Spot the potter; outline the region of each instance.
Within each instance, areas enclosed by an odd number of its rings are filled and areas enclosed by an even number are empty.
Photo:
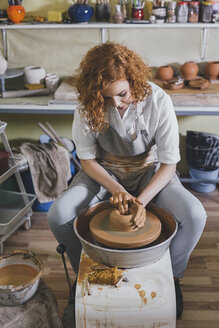
[[[175,113],[171,99],[163,90],[150,81],[151,77],[150,69],[135,52],[120,44],[108,42],[92,47],[82,60],[74,82],[79,94],[79,104],[75,112],[73,124],[73,139],[75,143],[77,154],[80,159],[82,168],[74,178],[68,189],[53,203],[48,214],[48,220],[50,227],[58,242],[66,246],[66,251],[73,268],[77,274],[80,259],[81,245],[73,230],[73,222],[82,210],[103,200],[108,200],[123,214],[128,213],[130,200],[133,199],[141,203],[144,207],[153,202],[172,213],[178,223],[178,230],[170,244],[170,253],[175,281],[177,316],[181,316],[183,309],[183,299],[178,280],[183,277],[190,255],[198,241],[204,228],[206,218],[206,214],[201,202],[183,187],[175,173],[177,164],[180,160],[178,127]]]

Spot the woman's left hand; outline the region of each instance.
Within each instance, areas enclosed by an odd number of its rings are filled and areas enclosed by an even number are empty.
[[[136,198],[127,192],[119,191],[121,192],[117,192],[112,195],[109,200],[111,204],[118,206],[118,209],[121,214],[124,214],[128,212],[128,204],[130,201],[131,200],[135,201],[140,204],[142,205],[142,204],[138,198]]]

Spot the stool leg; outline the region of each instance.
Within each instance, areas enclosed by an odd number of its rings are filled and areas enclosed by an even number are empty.
[[[60,254],[61,254],[64,267],[67,281],[69,287],[70,295],[70,299],[73,301],[74,296],[72,290],[69,276],[67,267],[64,254],[66,249],[64,245],[63,244],[59,244],[56,249],[56,251]]]

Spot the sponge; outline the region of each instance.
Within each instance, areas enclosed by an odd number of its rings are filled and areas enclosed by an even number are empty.
[[[49,11],[48,12],[48,21],[53,22],[60,22],[62,21],[64,17],[63,17],[65,12],[62,8],[62,10],[55,9],[57,10]]]

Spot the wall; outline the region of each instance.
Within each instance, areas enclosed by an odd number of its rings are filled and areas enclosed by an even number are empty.
[[[8,59],[9,67],[22,67],[30,65],[37,65],[44,66],[47,72],[54,72],[61,76],[71,75],[77,67],[82,57],[88,49],[101,41],[101,35],[100,30],[96,29],[58,30],[30,30],[8,31],[8,51],[9,55]],[[147,62],[150,66],[155,67],[167,64],[171,64],[177,73],[181,64],[192,60],[199,64],[200,71],[204,70],[205,62],[213,60],[219,60],[219,29],[214,28],[209,30],[207,36],[207,44],[204,61],[201,58],[201,29],[179,29],[176,24],[174,29],[152,29],[137,29],[127,30],[124,23],[124,29],[112,29],[107,31],[107,39],[125,44],[140,54],[145,62]],[[3,114],[0,119],[8,122],[7,134],[10,140],[21,138],[23,139],[28,138],[37,139],[41,133],[37,125],[38,120],[42,122],[47,120],[51,122],[57,130],[60,135],[64,136],[71,137],[71,129],[72,117],[68,115],[25,115]],[[209,117],[210,116],[200,117],[178,117],[181,140],[181,148],[182,160],[179,165],[179,169],[182,173],[186,170],[185,159],[185,136],[187,130],[191,130],[204,131],[219,134],[219,116]],[[72,0],[23,0],[23,4],[27,12],[31,12],[35,14],[46,15],[47,11],[56,8],[61,8],[66,9],[72,4]],[[7,0],[1,0],[1,8],[7,8]],[[0,43],[0,48],[2,48],[2,39]]]

